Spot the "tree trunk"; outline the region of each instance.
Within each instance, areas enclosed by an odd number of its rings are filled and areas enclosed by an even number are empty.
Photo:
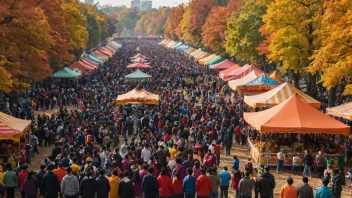
[[[334,103],[334,102],[336,99],[336,87],[337,86],[333,87],[328,91],[329,98],[328,96],[328,105],[329,109],[331,107],[333,107]]]
[[[316,74],[312,75],[310,72],[308,76],[308,81],[307,90],[309,95],[314,98],[316,97],[316,81],[317,77],[316,79],[317,75]]]
[[[299,82],[300,74],[298,70],[297,73],[292,70],[292,75],[294,83],[294,85],[298,90],[299,88]]]

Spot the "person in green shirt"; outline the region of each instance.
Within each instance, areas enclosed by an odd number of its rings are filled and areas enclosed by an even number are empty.
[[[2,180],[6,190],[7,198],[14,198],[15,196],[15,188],[16,188],[18,184],[18,180],[16,175],[13,171],[11,167],[11,163],[7,163],[6,166],[7,171],[4,174]]]

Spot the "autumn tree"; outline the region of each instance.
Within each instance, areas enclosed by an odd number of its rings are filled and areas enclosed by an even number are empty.
[[[320,42],[318,36],[314,32],[319,28],[323,10],[323,0],[316,0],[312,1],[300,0],[293,1],[289,0],[282,0],[278,1],[274,1],[268,5],[267,13],[263,18],[263,20],[266,24],[265,28],[271,36],[271,41],[268,48],[270,60],[277,62],[282,62],[281,72],[294,71],[294,78],[295,86],[298,86],[299,74],[305,71],[308,65],[310,65],[312,61],[311,57],[315,50],[319,49]],[[315,75],[309,75],[307,91],[314,97],[315,95]]]
[[[229,0],[227,6],[228,9],[232,12],[237,12],[237,13],[241,11],[241,10],[244,5],[244,0]]]
[[[352,83],[350,80],[352,76],[352,28],[351,30],[352,22],[352,17],[351,13],[352,1],[345,0],[337,1],[330,0],[325,2],[324,7],[325,8],[323,17],[321,23],[320,28],[315,32],[321,40],[321,47],[314,51],[311,64],[309,68],[309,72],[315,73],[322,70],[321,81],[328,90],[335,89],[336,85],[340,84],[344,79],[348,79],[348,84],[345,90],[345,94],[352,94]],[[329,106],[332,106],[333,99],[330,99],[330,103]]]
[[[196,39],[194,37],[190,32],[189,29],[190,29],[191,15],[191,10],[190,5],[187,5],[185,8],[183,16],[181,21],[179,25],[179,29],[181,30],[181,39],[187,44],[194,44],[196,43]]]
[[[170,13],[170,8],[162,8],[158,10],[152,10],[141,17],[141,19],[137,21],[135,32],[140,35],[158,35],[163,34],[164,30],[163,28],[168,17]]]
[[[203,45],[213,51],[220,55],[225,55],[226,52],[225,47],[225,35],[227,20],[231,15],[231,12],[225,7],[217,6],[219,7],[214,7],[208,16],[206,22],[203,27],[202,38]]]
[[[117,27],[117,33],[120,34],[122,33],[125,28],[127,31],[134,32],[136,25],[137,22],[140,18],[140,16],[139,16],[137,11],[136,10],[131,8],[132,9],[126,9],[122,11],[117,14],[118,18],[117,17],[118,22]]]
[[[171,9],[169,17],[168,17],[164,26],[164,35],[169,38],[175,40],[181,39],[182,37],[182,33],[180,25],[181,22],[184,14],[185,9],[183,4]]]
[[[237,60],[253,63],[264,68],[264,70],[269,71],[268,64],[267,60],[265,55],[260,55],[258,51],[257,52],[257,47],[264,41],[265,37],[259,32],[259,28],[263,25],[262,18],[266,11],[266,6],[264,3],[248,1],[242,9],[240,13],[233,13],[231,17],[229,18],[227,23],[226,42],[226,50],[231,56],[235,56]]]

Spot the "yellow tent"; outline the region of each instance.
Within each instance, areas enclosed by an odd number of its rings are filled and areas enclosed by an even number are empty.
[[[189,54],[190,58],[191,57],[203,52],[201,48],[199,48],[199,49]]]
[[[19,141],[21,136],[30,129],[31,121],[29,120],[24,120],[13,117],[4,113],[0,112],[0,140],[4,140],[8,139],[16,141]]]
[[[244,85],[249,82],[255,79],[259,76],[258,72],[257,74],[254,70],[252,71],[245,76],[239,79],[233,80],[228,81],[228,84],[231,89],[235,91],[237,90],[238,91],[240,87],[240,86]]]
[[[250,96],[245,96],[244,98],[244,102],[250,106],[254,108],[261,107],[271,107],[277,105],[291,97],[292,95],[296,93],[307,103],[316,108],[320,108],[320,102],[309,96],[305,94],[290,84],[286,82],[275,88],[271,90],[261,94]]]
[[[281,84],[281,83],[285,82],[284,81],[283,82],[279,76],[278,71],[274,71],[269,77],[277,82]]]
[[[209,56],[199,60],[199,64],[205,65],[207,61],[209,61],[218,56],[215,54],[213,54]]]
[[[352,102],[348,102],[348,103],[343,104],[335,107],[329,108],[326,109],[326,113],[330,115],[335,116],[341,117],[350,120],[352,120]]]

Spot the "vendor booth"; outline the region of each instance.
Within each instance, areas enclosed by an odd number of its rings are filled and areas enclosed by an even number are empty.
[[[135,64],[131,64],[127,66],[126,67],[126,68],[133,69],[140,69],[140,68],[144,69],[151,68],[151,66],[146,64],[138,63],[133,63]]]
[[[286,100],[279,104],[269,109],[260,112],[244,113],[244,120],[255,129],[248,134],[248,146],[250,154],[258,164],[263,165],[276,166],[277,158],[277,152],[282,149],[285,156],[284,166],[292,166],[292,157],[297,154],[301,159],[302,164],[303,162],[304,150],[309,149],[314,157],[320,150],[328,159],[337,158],[335,161],[341,160],[345,151],[345,146],[344,144],[346,136],[350,133],[350,127],[340,122],[321,112],[305,102],[300,95],[296,93]]]
[[[348,120],[352,120],[352,102],[350,102],[342,105],[326,109],[326,113],[332,116],[340,117]]]
[[[151,78],[152,76],[149,75],[143,72],[139,69],[136,70],[136,71],[132,73],[125,76],[126,79],[130,81],[140,81]]]
[[[154,94],[142,89],[135,88],[129,92],[118,96],[116,101],[118,105],[119,104],[149,104],[158,105],[159,103],[159,95]]]

